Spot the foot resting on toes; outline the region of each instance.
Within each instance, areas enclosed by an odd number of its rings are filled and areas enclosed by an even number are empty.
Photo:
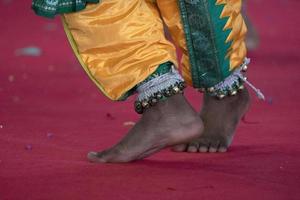
[[[216,99],[216,97],[212,97],[206,94],[204,96],[204,104],[202,109],[200,113],[200,116],[203,121],[204,125],[204,131],[202,135],[188,143],[178,145],[173,147],[173,151],[180,152],[212,152],[210,153],[219,152],[226,152],[228,148],[231,143],[237,126],[240,120],[247,110],[249,105],[250,99],[248,91],[245,89],[239,92],[238,92],[236,96],[227,97],[221,100]]]
[[[171,97],[146,110],[139,121],[119,143],[109,149],[99,152],[90,152],[88,155],[88,159],[92,162],[97,162],[104,163],[108,162],[112,163],[121,162],[127,162],[142,159],[155,153],[166,147],[187,142],[195,138],[200,137],[203,129],[203,124],[201,119],[186,100],[182,94],[178,94]]]

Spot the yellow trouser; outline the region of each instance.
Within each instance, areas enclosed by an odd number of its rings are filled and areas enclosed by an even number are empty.
[[[176,51],[174,45],[165,38],[163,24],[163,20],[168,28],[176,45],[180,47],[183,53],[182,62],[182,73],[186,82],[191,86],[192,83],[184,32],[181,21],[177,0],[104,0],[98,4],[89,4],[85,10],[78,12],[64,15],[65,27],[69,38],[77,56],[84,68],[93,80],[106,96],[113,100],[118,100],[127,92],[154,72],[159,65],[165,62],[170,61],[174,63],[177,68],[178,65],[176,55]],[[233,4],[240,4],[241,0],[227,0],[234,2],[239,2]]]

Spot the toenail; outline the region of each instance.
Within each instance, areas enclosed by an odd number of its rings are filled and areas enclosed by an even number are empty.
[[[105,160],[100,158],[97,152],[89,152],[87,155],[88,160],[91,162],[100,162],[104,163],[108,161]]]
[[[217,151],[217,149],[215,148],[209,148],[209,152],[212,153],[218,152]]]
[[[186,151],[186,145],[182,145],[178,146],[176,146],[172,149],[177,152],[181,152]]]
[[[97,152],[89,152],[88,155],[88,157],[97,157]]]
[[[227,148],[223,147],[222,147],[218,149],[218,152],[223,153],[227,152]]]
[[[194,153],[197,152],[197,148],[193,146],[191,146],[188,148],[188,152]]]
[[[200,147],[199,150],[200,152],[204,153],[208,151],[208,148],[206,147]]]

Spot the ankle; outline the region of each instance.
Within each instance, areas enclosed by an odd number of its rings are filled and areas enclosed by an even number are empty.
[[[179,109],[181,108],[183,103],[184,97],[182,94],[176,94],[176,95],[169,97],[166,99],[157,103],[156,105],[149,108],[145,110],[143,115],[147,115],[150,114],[155,113],[154,116],[162,116],[167,114],[168,113],[174,113]]]

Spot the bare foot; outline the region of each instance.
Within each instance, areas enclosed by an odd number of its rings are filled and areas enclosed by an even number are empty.
[[[200,114],[204,124],[204,131],[202,135],[188,143],[175,146],[172,149],[177,152],[212,152],[210,153],[219,152],[226,152],[228,148],[231,143],[237,126],[242,116],[244,115],[248,108],[250,100],[250,97],[247,88],[239,92],[238,92],[236,96],[228,97],[224,98],[223,100],[219,100],[206,94],[204,96],[204,104]]]
[[[166,101],[160,102],[156,105],[146,110],[140,120],[119,143],[114,146],[113,147],[101,152],[90,152],[88,155],[88,159],[92,162],[99,162],[103,163],[110,162],[110,163],[127,162],[142,159],[155,153],[166,147],[190,141],[195,138],[199,137],[201,135],[203,128],[203,124],[197,113],[193,109],[186,100],[183,95],[179,94],[166,99]]]

